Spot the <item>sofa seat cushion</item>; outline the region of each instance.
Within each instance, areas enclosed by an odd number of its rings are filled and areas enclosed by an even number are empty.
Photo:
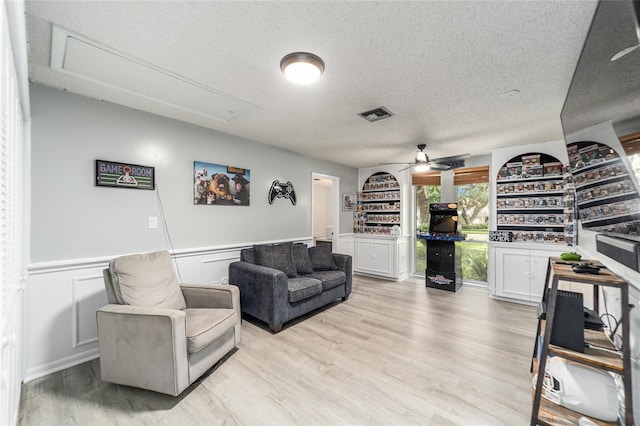
[[[236,325],[237,319],[234,309],[209,309],[199,308],[197,309],[186,309],[182,310],[186,313],[186,324],[187,346],[188,353],[196,353],[218,339]]]
[[[309,277],[298,277],[296,278],[289,278],[288,283],[288,294],[290,303],[296,302],[321,294],[322,290],[322,284],[320,280]]]
[[[303,276],[309,278],[314,278],[320,280],[322,284],[322,290],[325,291],[345,284],[346,280],[346,275],[343,271],[339,270],[329,270],[325,271],[315,271],[311,274]]]

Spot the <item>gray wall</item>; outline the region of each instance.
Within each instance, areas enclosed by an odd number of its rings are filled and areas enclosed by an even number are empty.
[[[174,249],[181,249],[244,244],[265,241],[311,237],[311,173],[315,172],[340,177],[340,192],[356,193],[358,170],[235,136],[72,94],[40,85],[31,85],[32,123],[31,262],[38,262],[106,256],[117,254],[170,248],[162,229],[148,229],[147,222],[150,215],[162,218],[156,191],[99,187],[94,186],[94,159],[118,161],[156,167],[156,182]],[[193,164],[195,160],[250,169],[251,175],[251,206],[193,205]],[[287,199],[278,199],[270,206],[267,200],[267,193],[274,179],[294,183],[298,199],[295,207]],[[352,233],[352,213],[340,212],[340,233]]]

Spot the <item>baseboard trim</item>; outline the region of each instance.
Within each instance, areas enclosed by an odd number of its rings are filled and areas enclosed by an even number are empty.
[[[24,379],[24,383],[27,383],[31,381],[50,374],[90,361],[99,357],[99,348],[96,348],[77,354],[60,359],[50,363],[41,365],[27,370],[26,375]]]

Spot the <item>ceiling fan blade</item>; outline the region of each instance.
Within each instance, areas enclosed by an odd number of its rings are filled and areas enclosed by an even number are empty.
[[[429,163],[429,168],[432,170],[449,170],[451,167],[448,165],[436,163],[432,161],[432,162]]]
[[[414,167],[414,164],[410,164],[412,165],[409,165],[406,167],[399,170],[398,171],[398,172],[402,172],[402,171],[410,169]]]
[[[412,165],[415,163],[403,162],[381,162],[383,163],[378,163],[378,165]]]
[[[469,154],[460,154],[462,155],[457,155],[453,156],[436,158],[431,160],[433,162],[441,162],[452,161],[463,160],[471,157],[471,155]]]

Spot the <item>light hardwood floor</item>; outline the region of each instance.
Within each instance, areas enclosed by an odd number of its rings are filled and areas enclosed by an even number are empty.
[[[423,280],[413,279],[395,282],[355,276],[353,293],[347,302],[334,304],[293,324],[287,324],[282,332],[272,335],[265,327],[243,320],[243,339],[238,349],[177,398],[133,388],[104,383],[99,378],[99,361],[95,360],[42,378],[23,385],[20,418],[20,425],[204,425],[227,424],[262,425],[528,425],[531,405],[531,377],[529,367],[536,325],[534,307],[492,300],[485,289],[465,286],[457,293],[425,288]]]

